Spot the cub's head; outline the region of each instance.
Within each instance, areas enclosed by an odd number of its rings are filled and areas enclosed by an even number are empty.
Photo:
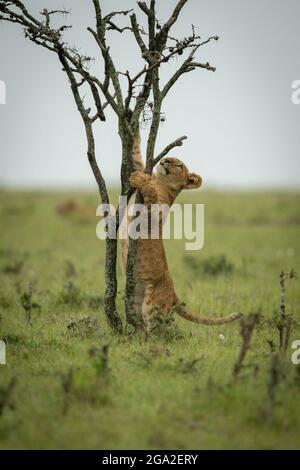
[[[179,191],[183,189],[190,189],[199,188],[202,183],[202,177],[194,173],[189,171],[185,165],[179,160],[175,158],[167,157],[161,160],[157,168],[160,183],[167,187],[174,189]]]

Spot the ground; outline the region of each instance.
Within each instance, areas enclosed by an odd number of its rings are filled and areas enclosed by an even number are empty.
[[[250,348],[238,377],[233,380],[232,371],[242,343],[239,322],[217,327],[196,325],[177,317],[169,325],[158,324],[155,333],[146,342],[143,336],[134,339],[113,336],[106,324],[103,311],[104,277],[103,273],[104,243],[95,237],[96,219],[90,216],[88,211],[67,217],[57,215],[55,206],[71,197],[85,208],[97,206],[97,194],[79,194],[1,192],[0,299],[0,336],[6,343],[7,365],[0,365],[0,448],[58,449],[279,449],[300,447],[300,367],[291,363],[291,342],[300,338],[300,292],[298,279],[287,280],[286,309],[293,317],[293,329],[285,357],[278,358],[278,331],[274,319],[279,309],[279,276],[281,269],[300,271],[300,193],[230,193],[204,192],[200,190],[185,194],[179,201],[205,203],[205,246],[200,252],[185,252],[184,241],[167,241],[168,260],[178,295],[195,312],[225,314],[238,309],[247,315],[260,311],[261,320],[253,335]],[[120,276],[118,303],[123,316],[123,282]]]

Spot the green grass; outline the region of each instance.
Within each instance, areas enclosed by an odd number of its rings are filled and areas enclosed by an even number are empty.
[[[165,338],[156,335],[146,341],[142,338],[113,337],[106,324],[103,311],[104,277],[103,273],[104,245],[95,235],[96,221],[78,217],[62,218],[55,213],[55,205],[71,195],[38,193],[18,193],[1,191],[0,196],[1,209],[0,260],[0,336],[6,340],[7,365],[0,367],[0,448],[101,449],[254,449],[300,448],[300,366],[292,365],[290,345],[280,368],[274,402],[269,401],[268,386],[271,379],[271,353],[268,339],[278,344],[278,331],[269,321],[279,309],[279,270],[300,269],[300,195],[293,193],[217,193],[193,192],[184,194],[180,201],[205,203],[205,246],[201,252],[185,252],[184,241],[170,241],[166,243],[170,269],[175,282],[177,294],[194,312],[224,314],[239,309],[246,314],[262,311],[263,319],[256,330],[240,376],[236,381],[232,381],[232,370],[241,345],[239,323],[216,327],[206,327],[190,323],[178,317]],[[287,312],[293,314],[294,322],[291,339],[300,339],[300,298],[299,279],[287,281]],[[73,194],[74,199],[87,207],[97,205],[97,196],[93,194]],[[109,346],[108,357],[103,353],[98,334],[99,324],[104,329]],[[23,307],[30,283],[33,287],[33,308],[27,315]],[[120,275],[118,305],[123,317],[123,280]],[[8,393],[7,386],[14,377],[17,382]]]

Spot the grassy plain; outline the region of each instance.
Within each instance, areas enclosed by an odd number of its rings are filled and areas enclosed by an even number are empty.
[[[95,235],[96,219],[82,216],[61,217],[54,211],[57,204],[71,197],[85,207],[97,207],[97,195],[86,193],[71,194],[10,192],[2,191],[0,195],[1,226],[0,241],[0,336],[6,343],[7,365],[0,365],[0,448],[49,449],[254,449],[300,448],[300,367],[291,363],[291,342],[300,338],[300,291],[298,279],[287,280],[286,309],[294,318],[291,340],[284,359],[272,366],[271,348],[278,349],[278,331],[273,320],[279,309],[279,276],[281,269],[300,271],[300,193],[248,193],[192,192],[181,197],[180,202],[205,203],[205,245],[202,251],[185,252],[184,241],[176,240],[166,242],[169,263],[179,297],[195,312],[225,314],[239,309],[246,314],[261,312],[261,320],[253,335],[252,342],[239,377],[233,381],[232,370],[242,344],[239,323],[216,327],[199,326],[177,317],[164,334],[156,335],[146,340],[142,338],[113,337],[106,324],[103,311],[104,276],[103,271],[104,245]],[[104,340],[98,340],[99,324],[104,329],[109,353],[103,352]],[[123,316],[123,281],[120,274],[118,303]]]

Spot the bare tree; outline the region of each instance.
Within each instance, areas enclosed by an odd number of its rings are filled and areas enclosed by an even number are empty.
[[[171,30],[188,0],[179,0],[167,21],[161,25],[157,18],[155,0],[137,2],[138,8],[143,13],[147,26],[141,26],[134,10],[113,11],[104,15],[100,0],[92,0],[95,14],[95,25],[86,29],[93,37],[99,49],[99,57],[104,65],[104,75],[101,79],[90,72],[91,57],[82,54],[79,49],[69,46],[64,39],[64,33],[72,26],[64,24],[58,27],[53,25],[58,14],[65,20],[70,11],[43,9],[38,17],[34,16],[21,0],[0,0],[0,20],[18,24],[24,29],[25,37],[42,47],[56,54],[68,78],[73,96],[84,125],[87,141],[87,157],[97,183],[102,203],[109,204],[109,197],[106,184],[97,161],[93,126],[98,120],[105,121],[105,109],[110,106],[118,118],[118,132],[122,143],[121,174],[121,194],[130,197],[133,191],[130,185],[130,176],[134,168],[132,153],[134,138],[146,107],[151,103],[151,121],[146,154],[146,172],[151,173],[155,165],[173,148],[182,145],[186,136],[179,137],[172,142],[155,157],[155,145],[161,120],[161,113],[163,101],[181,76],[196,69],[215,70],[209,63],[200,63],[194,58],[198,49],[213,40],[218,40],[218,36],[213,36],[204,40],[197,34],[193,25],[189,35],[182,39],[171,37]],[[116,333],[123,332],[122,322],[116,307],[117,281],[116,271],[117,239],[106,238],[105,277],[106,281],[105,304],[105,312],[108,323]],[[109,48],[109,32],[120,34],[131,34],[138,46],[143,63],[141,70],[133,76],[129,71],[119,71]],[[127,327],[134,331],[136,326],[136,314],[134,306],[136,241],[130,239],[126,278],[125,305]],[[181,65],[163,86],[160,81],[160,69],[174,58],[183,55]],[[94,109],[86,108],[82,91],[90,93]],[[131,19],[126,26],[120,26],[117,21],[121,15]],[[120,223],[118,210],[115,215],[110,214],[118,228]],[[125,90],[123,85],[125,76],[127,83]]]

